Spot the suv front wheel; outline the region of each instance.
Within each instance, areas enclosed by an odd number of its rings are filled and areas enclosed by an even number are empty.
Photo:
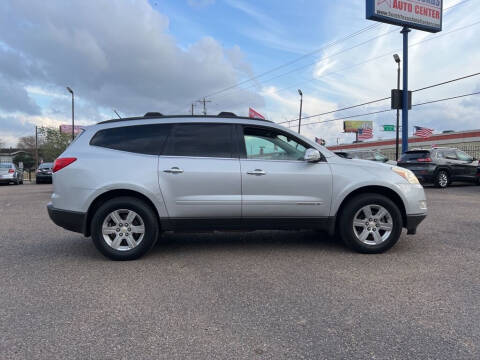
[[[159,231],[158,221],[154,212],[148,204],[141,200],[133,197],[120,197],[109,200],[99,207],[92,218],[91,229],[92,238],[95,245],[100,252],[107,257],[113,260],[132,260],[140,258],[143,255],[156,243]]]
[[[401,213],[397,206],[389,199],[383,195],[371,193],[372,194],[362,194],[355,197],[348,202],[340,215],[339,224],[339,232],[340,236],[346,245],[359,252],[366,253],[380,253],[385,251],[392,247],[398,240],[401,234],[403,226]]]

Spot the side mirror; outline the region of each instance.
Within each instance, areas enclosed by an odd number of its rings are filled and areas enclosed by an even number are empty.
[[[304,156],[304,160],[311,163],[319,162],[321,159],[321,155],[319,151],[315,149],[311,148],[310,148],[308,149],[307,149]]]

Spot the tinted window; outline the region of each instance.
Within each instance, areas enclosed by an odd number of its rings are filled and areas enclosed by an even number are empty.
[[[155,155],[160,153],[171,126],[168,124],[156,124],[154,125],[142,125],[122,127],[101,130],[95,134],[89,144],[93,145],[118,150],[146,154]]]
[[[402,156],[400,161],[414,161],[419,159],[426,158],[430,157],[430,152],[428,151],[413,151],[411,152],[407,152],[404,154]]]
[[[457,159],[457,155],[456,151],[452,150],[446,150],[448,151],[444,151],[444,155],[446,159],[456,160]]]
[[[281,160],[303,160],[307,147],[291,136],[279,132],[273,129],[253,128],[246,127],[244,130],[244,139],[247,158],[252,159]]]
[[[12,168],[12,164],[8,163],[0,163],[0,168],[7,169],[8,169]]]
[[[456,153],[459,160],[463,161],[472,162],[473,160],[473,158],[467,154],[461,151],[457,150]]]
[[[232,158],[232,148],[233,144],[232,137],[233,126],[229,124],[197,124],[178,124],[174,126],[172,133],[167,142],[164,155],[178,156],[205,157]]]
[[[375,161],[384,162],[388,161],[388,158],[386,157],[380,153],[374,153],[374,157]]]

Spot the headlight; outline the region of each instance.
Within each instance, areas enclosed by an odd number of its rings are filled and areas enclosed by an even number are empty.
[[[399,175],[409,182],[411,184],[419,184],[419,182],[417,178],[413,172],[407,169],[395,166],[396,167],[392,167],[392,170]]]

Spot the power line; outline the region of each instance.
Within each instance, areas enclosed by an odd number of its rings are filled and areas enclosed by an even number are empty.
[[[264,81],[264,82],[268,82],[291,73],[322,62],[330,58],[365,44],[378,38],[397,31],[399,29],[393,29],[393,30],[377,36],[348,48],[342,50],[338,52],[320,60],[320,62],[315,62],[304,65],[301,66],[284,73],[276,75]],[[479,23],[479,22],[458,28],[448,32],[443,33],[435,37],[429,38],[410,45],[409,47],[444,36],[453,32],[461,30],[468,27],[473,26]],[[240,85],[250,81],[250,79],[244,81],[211,94],[210,96],[216,95],[238,87]],[[286,64],[261,74],[256,77],[250,78],[252,79],[265,75],[289,65]],[[444,9],[444,11],[448,10],[463,4],[472,0],[465,0]],[[309,56],[321,50],[322,48],[303,56],[290,63],[295,63],[301,59]],[[368,28],[365,28],[351,35],[355,36],[365,31]],[[367,60],[365,63],[388,55],[387,54]],[[237,89],[238,91],[243,90],[248,90],[256,85],[251,85],[246,88]],[[284,89],[273,91],[277,93],[288,88],[282,88]],[[348,35],[342,40],[337,41],[340,42],[348,39]],[[331,43],[327,47],[333,46],[336,43]],[[326,76],[337,72],[333,72],[322,76]],[[362,65],[364,63],[360,63],[352,66]],[[344,70],[351,69],[351,66]],[[314,81],[314,79],[306,81]]]
[[[389,99],[392,97],[386,97],[379,99],[370,101],[359,104],[346,107],[326,112],[309,116],[307,117],[302,117],[302,119],[307,119],[311,118],[318,117],[346,110],[371,104]],[[416,92],[440,86],[451,83],[469,78],[480,75],[480,71],[472,74],[460,77],[455,78],[447,81],[442,82],[418,89],[412,90],[412,92]],[[292,119],[288,121],[281,122],[278,124],[283,124],[289,122],[294,122],[299,120],[297,117],[296,119]]]
[[[366,116],[371,115],[393,111],[393,109],[385,109],[373,112],[372,112],[353,115],[339,118],[337,118],[302,124],[304,126],[316,124],[320,124],[337,121]],[[480,90],[479,92],[470,93],[441,99],[433,100],[422,103],[412,105],[412,107],[422,106],[424,105],[441,102],[476,95],[480,94]]]
[[[450,83],[465,79],[476,76],[480,75],[480,71],[476,73],[472,74],[454,79],[447,81],[439,83],[422,88],[414,90],[411,92],[416,92],[421,91],[432,88],[436,87]]]
[[[330,72],[323,75],[315,79],[309,79],[299,83],[297,81],[294,85],[290,85],[286,87],[282,88],[278,90],[274,90],[273,93],[278,93],[291,88],[298,87],[298,85],[307,82],[312,82],[316,81],[321,78],[334,74],[339,74],[357,66],[363,65],[367,63],[387,56],[391,56],[396,50],[391,51],[383,54],[366,60],[352,65],[339,70]],[[409,47],[410,48],[426,42],[431,41],[450,34],[476,25],[480,24],[480,21],[478,21],[468,25],[457,28],[447,32],[444,32],[436,36],[427,38],[423,40],[410,44]],[[471,0],[464,0],[469,1]]]
[[[390,97],[387,97],[379,99],[370,101],[359,104],[330,111],[314,115],[303,117],[302,116],[302,120],[305,119],[314,118],[312,117],[317,117],[334,113],[363,106],[375,103],[386,100],[392,98]],[[295,119],[278,123],[279,124],[281,124],[293,121],[297,121],[300,119],[296,118],[298,119]]]
[[[249,78],[227,87],[212,93],[205,97],[210,97],[237,87],[241,85],[249,82],[259,78],[283,68],[293,64],[301,60],[332,46],[352,38],[372,29],[380,26],[380,24],[374,24],[361,29],[353,33],[349,34],[344,37],[326,44],[320,48],[289,61],[264,72]]]
[[[435,100],[425,102],[412,105],[412,107],[420,106],[429,104],[441,102],[456,99],[480,94],[480,91],[472,93],[451,97]]]

